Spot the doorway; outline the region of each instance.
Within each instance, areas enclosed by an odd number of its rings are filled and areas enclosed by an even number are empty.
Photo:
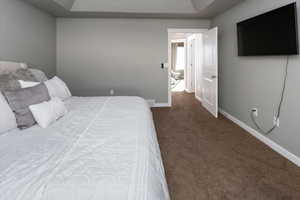
[[[178,35],[174,35],[172,40],[171,41],[171,68],[170,72],[171,90],[173,92],[183,92],[185,89],[185,76],[186,72],[185,70],[187,63],[187,42],[185,38]]]
[[[218,58],[217,28],[209,30],[205,29],[168,29],[168,52],[169,74],[169,100],[168,104],[172,106],[172,94],[179,92],[192,93],[196,99],[200,101],[204,107],[216,117],[218,117],[218,64],[217,60]]]

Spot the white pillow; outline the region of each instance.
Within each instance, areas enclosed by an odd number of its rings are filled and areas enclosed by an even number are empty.
[[[4,133],[12,129],[17,128],[16,119],[14,114],[1,92],[0,93],[0,134],[3,133]]]
[[[38,104],[33,105],[29,106],[29,108],[38,124],[43,128],[46,128],[51,124],[60,118],[64,116],[68,112],[62,100],[58,98],[54,98],[49,101]]]
[[[37,86],[39,83],[40,85],[40,82],[36,82],[26,81],[20,80],[18,81],[21,86],[21,88],[27,88]]]
[[[70,91],[65,83],[66,82],[64,82],[56,76],[51,79],[45,82],[44,82],[49,91],[49,95],[54,98],[55,97],[62,98],[60,99],[64,100],[72,96]]]
[[[64,100],[72,96],[70,91],[65,83],[66,82],[64,82],[56,76],[51,79],[44,82],[48,90],[50,97],[53,98],[57,97],[63,100]],[[35,86],[39,84],[39,82],[34,82],[18,80],[21,86],[21,88],[26,88]]]

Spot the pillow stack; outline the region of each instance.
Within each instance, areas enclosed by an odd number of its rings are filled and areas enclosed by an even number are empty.
[[[38,75],[40,80],[38,80],[31,74],[35,70],[30,70],[25,68],[21,68],[7,74],[0,74],[0,85],[0,119],[0,134],[15,128],[26,129],[38,123],[41,127],[46,128],[52,123],[66,114],[67,110],[63,101],[72,96],[66,84],[62,80],[57,77],[52,78],[50,81],[45,76],[39,72],[35,71],[35,77]],[[43,81],[45,82],[37,82],[39,81]]]

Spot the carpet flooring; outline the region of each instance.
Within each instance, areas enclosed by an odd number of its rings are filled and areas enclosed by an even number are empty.
[[[217,119],[213,118],[200,104],[193,96],[193,94],[181,93],[173,93],[173,108],[156,108],[152,109],[165,167],[171,198],[173,200],[300,200],[300,168],[295,165],[274,151],[226,118],[222,116]]]

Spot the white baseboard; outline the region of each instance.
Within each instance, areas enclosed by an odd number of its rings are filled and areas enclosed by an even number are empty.
[[[150,107],[170,107],[172,106],[168,103],[156,103],[156,101],[154,100],[149,99],[151,100],[146,100],[148,103]]]
[[[155,108],[162,107],[170,107],[172,106],[168,103],[156,103],[151,107],[157,107]]]
[[[192,91],[186,88],[185,91],[185,92],[190,93],[194,93],[194,91]]]
[[[195,98],[200,102],[202,102],[202,99],[196,95],[195,94]]]
[[[219,109],[219,112],[232,121],[248,132],[255,137],[278,153],[280,154],[295,164],[299,167],[300,167],[300,158],[287,150],[267,137],[263,135],[243,122],[231,115],[225,111],[221,109]]]

